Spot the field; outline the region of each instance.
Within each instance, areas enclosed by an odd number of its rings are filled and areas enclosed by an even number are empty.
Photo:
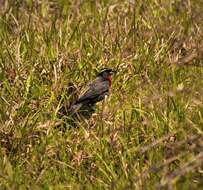
[[[203,189],[203,0],[57,0],[53,1],[43,0],[0,0],[0,190],[28,190],[103,189],[145,189],[198,190]],[[82,91],[87,83],[93,79],[98,71],[105,67],[110,67],[118,71],[113,77],[113,82],[110,96],[104,101],[97,104],[96,111],[90,119],[81,119],[72,127],[62,130],[58,126],[65,126],[70,115],[58,116],[59,107],[70,105],[76,95],[69,90],[69,85],[74,84],[77,94]]]

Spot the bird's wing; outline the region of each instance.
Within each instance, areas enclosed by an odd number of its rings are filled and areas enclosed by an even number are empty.
[[[76,102],[77,103],[84,102],[82,101],[93,99],[99,96],[104,93],[108,92],[109,88],[109,82],[105,80],[97,79],[96,78],[93,82],[88,85],[86,90],[81,94]]]

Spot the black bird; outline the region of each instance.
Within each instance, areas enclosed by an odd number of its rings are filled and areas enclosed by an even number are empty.
[[[112,75],[115,71],[113,69],[109,68],[106,68],[104,69],[96,75],[96,77],[93,81],[88,84],[85,90],[78,98],[75,102],[76,103],[72,104],[69,110],[72,113],[81,113],[94,112],[96,103],[102,100],[107,96],[109,95],[110,90],[112,82]]]

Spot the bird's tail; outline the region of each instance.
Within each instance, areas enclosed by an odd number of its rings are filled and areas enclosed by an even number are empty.
[[[74,104],[70,107],[69,112],[73,114],[77,112],[82,106],[82,103],[77,103],[79,104]]]

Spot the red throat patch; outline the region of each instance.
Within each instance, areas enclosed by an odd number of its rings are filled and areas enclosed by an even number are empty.
[[[109,81],[109,85],[111,88],[112,82],[112,77],[110,75],[107,77],[108,83]]]

